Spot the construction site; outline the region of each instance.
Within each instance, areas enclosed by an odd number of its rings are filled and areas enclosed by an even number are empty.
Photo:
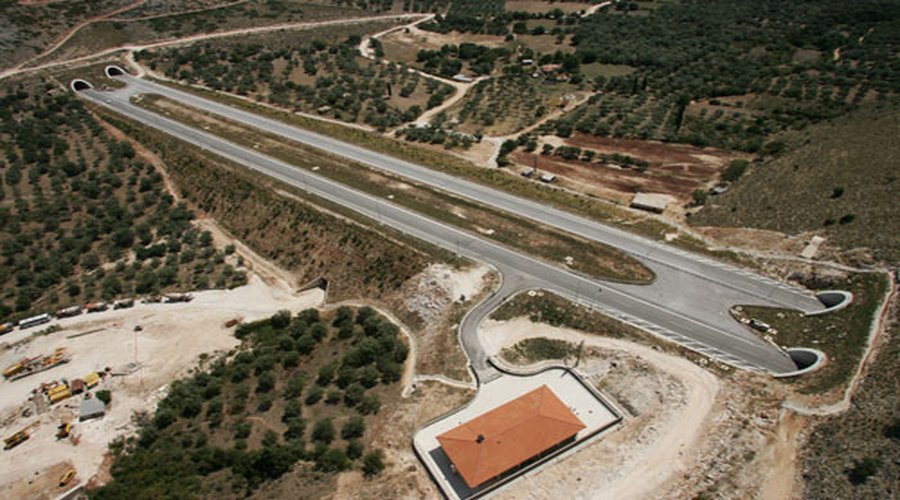
[[[0,348],[0,365],[5,379],[0,383],[0,431],[5,446],[0,455],[0,469],[4,470],[0,498],[54,498],[93,483],[105,482],[109,467],[108,442],[134,431],[139,415],[152,414],[158,401],[167,394],[167,386],[203,361],[229,351],[239,343],[231,330],[243,320],[251,321],[284,309],[296,311],[322,304],[323,293],[319,288],[296,294],[278,286],[270,286],[254,275],[247,286],[227,291],[212,291],[153,299],[123,307],[107,307],[95,314],[66,316],[41,331],[19,329],[4,336]]]

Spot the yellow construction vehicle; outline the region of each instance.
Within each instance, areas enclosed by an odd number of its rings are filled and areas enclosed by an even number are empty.
[[[20,430],[14,434],[4,439],[4,449],[8,450],[17,446],[30,438],[30,430],[38,425],[38,422],[34,422]]]
[[[73,468],[71,468],[61,475],[59,482],[59,487],[63,487],[70,483],[76,474],[76,470]]]
[[[62,422],[58,427],[58,431],[56,434],[56,439],[65,439],[70,435],[73,424],[70,422]]]
[[[99,384],[101,380],[99,374],[96,372],[92,372],[84,377],[83,380],[85,384],[88,388],[92,388]]]
[[[36,357],[28,358],[23,358],[4,369],[3,376],[8,379],[18,374],[22,371],[29,365],[40,359],[40,355]]]
[[[72,396],[71,392],[66,385],[62,390],[60,390],[48,395],[51,404],[57,403]]]

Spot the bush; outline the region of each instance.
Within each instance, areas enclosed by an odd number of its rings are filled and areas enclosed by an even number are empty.
[[[374,414],[378,413],[380,409],[380,402],[376,396],[372,395],[364,395],[358,407],[359,412],[365,415]]]
[[[854,466],[847,471],[848,480],[854,485],[859,485],[865,482],[870,477],[877,473],[882,464],[880,460],[876,458],[868,457],[861,460],[854,461]]]
[[[341,427],[341,435],[342,439],[348,440],[362,437],[365,431],[365,423],[362,417],[358,416],[353,416]]]
[[[895,418],[893,422],[885,427],[883,433],[885,437],[899,441],[900,441],[900,418]]]
[[[263,413],[271,409],[273,402],[273,398],[269,395],[263,395],[259,400],[257,406],[257,411]]]
[[[361,457],[363,453],[364,448],[361,442],[355,439],[351,439],[348,443],[346,450],[346,454],[349,459],[354,460]]]
[[[335,437],[335,428],[330,418],[324,418],[319,420],[318,420],[314,426],[312,433],[312,439],[317,442],[327,444],[331,443]]]
[[[271,373],[267,372],[263,373],[257,377],[256,393],[267,393],[272,390],[275,386],[275,378]]]
[[[380,473],[385,468],[385,464],[384,464],[381,450],[374,450],[364,456],[363,460],[362,469],[363,473],[366,477],[370,477]]]
[[[319,455],[315,462],[315,469],[325,472],[339,472],[345,470],[350,466],[350,462],[343,450],[335,448],[330,448]]]
[[[854,221],[856,216],[852,214],[848,214],[843,216],[839,219],[839,224],[843,225],[848,224]]]
[[[730,164],[722,174],[721,179],[727,182],[735,182],[744,174],[749,165],[748,160],[736,159],[731,162]]]
[[[109,405],[111,401],[111,394],[109,390],[102,390],[96,391],[95,396],[98,399],[102,401],[105,405]]]
[[[305,400],[306,405],[314,405],[323,398],[324,392],[322,388],[317,386],[313,386],[309,391]]]
[[[252,428],[252,424],[245,420],[241,420],[235,424],[234,429],[234,435],[235,439],[246,439],[250,435]]]
[[[708,194],[705,190],[701,189],[695,189],[692,193],[692,206],[702,206],[706,203],[708,198]]]

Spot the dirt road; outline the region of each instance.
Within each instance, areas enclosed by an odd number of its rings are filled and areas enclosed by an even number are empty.
[[[189,44],[211,39],[284,30],[302,29],[336,25],[356,24],[380,20],[395,19],[402,19],[420,16],[417,14],[400,14],[396,15],[384,15],[314,22],[297,22],[249,28],[244,28],[219,32],[201,34],[143,44],[127,44],[102,50],[93,54],[62,61],[58,61],[27,68],[18,67],[0,72],[0,80],[13,76],[30,73],[53,68],[83,63],[108,56],[123,51],[132,51]]]

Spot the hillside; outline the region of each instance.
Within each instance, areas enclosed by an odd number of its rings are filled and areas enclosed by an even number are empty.
[[[785,137],[789,146],[786,154],[766,163],[753,167],[732,189],[691,218],[691,224],[759,228],[794,234],[809,231],[824,235],[830,243],[845,249],[866,248],[876,260],[895,264],[900,261],[900,222],[897,218],[894,206],[900,182],[900,144],[896,140],[900,125],[900,109],[895,105],[883,107],[865,107],[836,120],[816,125]]]
[[[227,251],[215,249],[210,233],[197,230],[191,223],[196,214],[167,191],[162,173],[128,143],[112,137],[76,98],[38,80],[26,80],[0,93],[0,145],[5,153],[0,162],[0,245],[0,323],[91,301],[180,290],[235,287],[245,283],[245,275]]]

